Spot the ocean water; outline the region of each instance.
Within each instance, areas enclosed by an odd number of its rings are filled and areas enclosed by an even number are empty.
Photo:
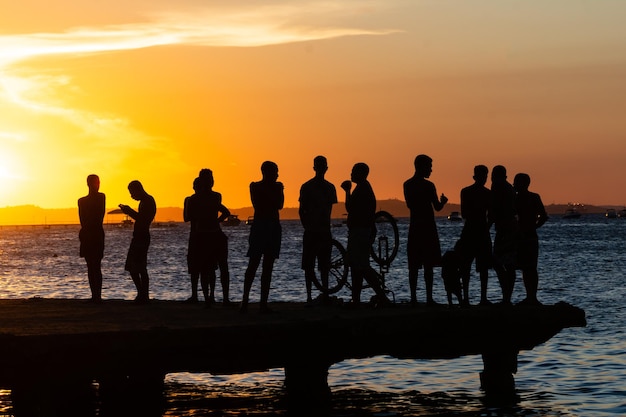
[[[567,329],[533,350],[520,352],[516,384],[519,402],[512,406],[498,407],[487,404],[480,388],[479,373],[483,368],[481,356],[471,356],[450,360],[399,360],[385,356],[345,361],[331,367],[328,380],[332,391],[332,416],[622,416],[626,415],[626,339],[624,335],[626,286],[626,219],[612,219],[588,214],[579,219],[566,220],[554,215],[540,230],[539,298],[545,305],[563,301],[585,309],[588,327]],[[78,257],[78,226],[54,226],[48,227],[0,227],[0,298],[86,298],[90,297],[83,258]],[[265,372],[237,375],[171,374],[166,377],[165,407],[162,416],[255,416],[288,415],[283,387],[283,369],[272,369]],[[152,227],[152,243],[149,255],[149,270],[151,274],[151,298],[183,300],[191,294],[185,260],[189,225],[177,223]],[[281,254],[275,265],[270,301],[305,301],[304,279],[300,269],[302,229],[298,221],[283,221],[283,240]],[[133,230],[110,225],[106,230],[103,297],[132,300],[135,296],[134,286],[122,267]],[[231,300],[240,300],[247,260],[245,256],[249,228],[243,225],[224,228],[230,240]],[[397,303],[408,301],[406,247],[407,219],[399,219],[400,249],[386,276],[388,286],[394,291]],[[461,232],[462,224],[438,218],[442,251],[451,248]],[[0,415],[11,415],[10,390],[0,391]],[[499,301],[500,293],[495,273],[490,272],[489,299]],[[435,300],[446,303],[443,284],[436,269]],[[470,296],[474,303],[478,301],[479,283],[477,277],[470,284]],[[334,237],[345,243],[347,231],[345,227],[333,228]],[[519,302],[525,295],[519,276],[513,299]],[[258,301],[258,276],[251,294],[251,301]],[[425,298],[422,276],[417,294],[422,302]],[[345,291],[336,294],[347,301],[350,295]],[[221,300],[221,288],[218,281],[216,296]]]

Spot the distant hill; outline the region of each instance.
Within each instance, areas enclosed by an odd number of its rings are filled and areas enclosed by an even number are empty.
[[[46,209],[32,205],[24,205],[0,208],[0,225],[31,225],[78,224],[78,208],[56,209]],[[395,217],[409,217],[409,212],[404,201],[397,199],[379,200],[377,209],[387,211]],[[157,209],[156,222],[183,222],[182,207],[162,207]],[[580,205],[578,210],[582,213],[605,213],[608,208],[619,210],[623,208],[622,206],[604,206]],[[549,215],[562,215],[568,207],[568,204],[553,204],[545,206]],[[298,219],[298,207],[288,207],[280,211],[281,219]],[[236,209],[231,209],[232,213],[238,215],[240,219],[244,220],[253,215],[253,207],[245,207]],[[333,206],[332,217],[338,219],[344,218],[346,214],[345,204],[341,202]],[[452,211],[460,211],[459,204],[448,203],[436,216],[446,216]],[[119,223],[125,216],[120,214],[106,214],[105,223]],[[114,209],[110,208],[107,212]]]

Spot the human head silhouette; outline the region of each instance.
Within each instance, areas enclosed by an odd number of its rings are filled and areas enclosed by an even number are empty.
[[[141,198],[145,193],[145,191],[142,184],[138,180],[134,180],[129,183],[128,188],[129,191],[132,198],[136,200],[140,200]]]
[[[531,180],[529,175],[525,173],[519,173],[515,175],[513,185],[516,191],[524,191],[528,190]]]
[[[100,180],[97,174],[91,174],[87,176],[87,180],[86,181],[89,189],[94,191],[98,191],[100,186]]]
[[[491,177],[492,181],[505,181],[507,177],[506,170],[506,168],[502,165],[497,165],[493,167]]]
[[[474,173],[473,177],[476,182],[483,185],[485,184],[488,178],[488,167],[484,165],[476,165],[474,168]]]
[[[326,157],[319,155],[314,158],[314,164],[313,168],[316,173],[323,176],[327,170],[328,169]]]
[[[425,178],[428,178],[432,172],[432,160],[429,156],[424,154],[419,154],[421,155],[417,155],[414,161],[414,165],[416,173]]]
[[[271,161],[266,161],[262,163],[261,168],[262,175],[264,180],[269,181],[276,181],[278,177],[278,168],[277,164]]]
[[[357,183],[357,184],[366,180],[368,176],[369,172],[369,167],[366,163],[361,162],[354,164],[351,174],[351,181]]]

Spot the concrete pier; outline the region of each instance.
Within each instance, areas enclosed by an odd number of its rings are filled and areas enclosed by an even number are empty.
[[[465,308],[441,306],[431,307],[397,304],[381,309],[351,309],[341,305],[307,306],[301,303],[272,303],[273,314],[260,314],[256,305],[250,305],[248,314],[241,314],[236,306],[205,309],[203,304],[154,300],[148,305],[137,305],[130,301],[106,300],[100,304],[92,304],[82,300],[50,299],[26,299],[22,300],[0,300],[0,386],[21,394],[36,390],[39,380],[76,388],[97,380],[103,397],[115,397],[131,385],[155,392],[162,388],[164,375],[176,372],[199,372],[215,374],[233,374],[284,368],[288,398],[295,402],[327,402],[330,396],[327,378],[329,366],[346,359],[387,355],[398,358],[441,359],[480,354],[483,358],[484,368],[480,375],[481,385],[487,394],[509,396],[515,389],[513,374],[517,372],[517,354],[545,342],[565,328],[586,326],[584,310],[565,303],[541,306],[474,306]]]

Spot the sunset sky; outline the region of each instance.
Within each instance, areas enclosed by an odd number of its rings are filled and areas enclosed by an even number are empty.
[[[265,159],[277,162],[288,207],[296,207],[300,185],[312,176],[312,159],[320,153],[329,157],[328,179],[339,187],[357,161],[371,165],[370,181],[378,199],[402,198],[402,183],[413,174],[413,158],[423,152],[435,159],[431,181],[455,203],[462,187],[470,184],[474,164],[506,165],[511,180],[516,172],[527,172],[532,178],[531,189],[541,194],[545,203],[626,204],[626,1],[578,0],[437,0],[245,1],[223,0],[109,0],[105,2],[59,0],[0,1],[0,207],[31,204],[46,208],[76,207],[76,200],[87,192],[86,175],[99,174],[109,208],[121,203],[134,205],[125,186],[138,178],[161,207],[182,205],[200,168],[211,168],[225,204],[233,209],[250,205],[248,184],[261,178],[260,165]]]

